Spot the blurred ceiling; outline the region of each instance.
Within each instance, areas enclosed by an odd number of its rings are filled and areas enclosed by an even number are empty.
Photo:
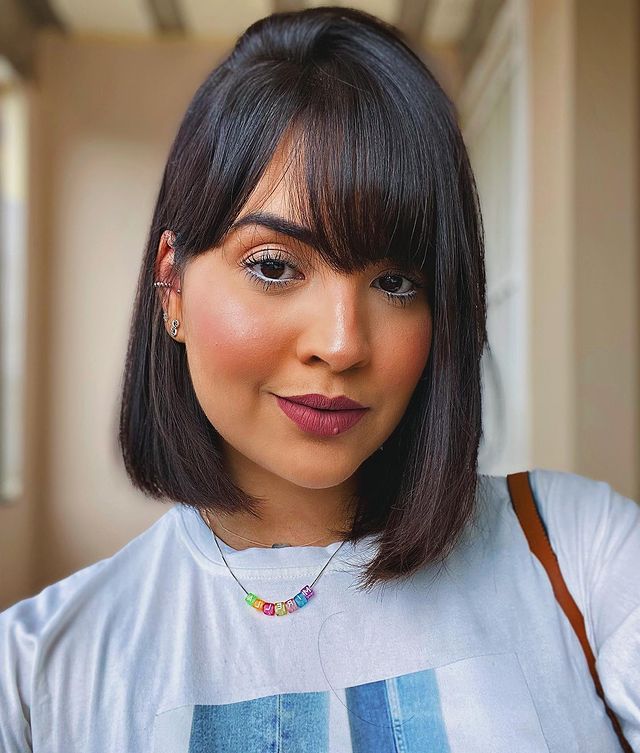
[[[400,28],[415,47],[422,49],[457,46],[473,49],[477,39],[482,39],[501,0],[358,0],[331,2],[319,0],[237,0],[231,3],[226,0],[97,0],[0,0],[0,55],[5,56],[22,76],[30,77],[33,73],[35,38],[40,29],[53,28],[64,34],[76,36],[113,36],[146,39],[163,36],[178,36],[233,41],[253,22],[273,12],[290,11],[330,4],[357,8],[374,14]]]

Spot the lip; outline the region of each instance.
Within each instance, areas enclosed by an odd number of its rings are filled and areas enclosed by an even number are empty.
[[[281,396],[288,401],[308,406],[316,409],[327,410],[342,410],[365,409],[365,406],[343,395],[332,398],[318,393],[312,393],[308,394]]]
[[[344,432],[356,424],[365,414],[370,409],[366,408],[334,409],[319,409],[275,395],[276,399],[281,410],[304,431],[320,436],[334,436]]]

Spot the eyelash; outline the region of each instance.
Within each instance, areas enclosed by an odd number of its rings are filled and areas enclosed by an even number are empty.
[[[246,276],[254,283],[261,286],[266,291],[274,285],[278,288],[283,288],[297,280],[294,279],[284,280],[280,281],[274,280],[266,280],[252,272],[250,268],[258,264],[273,261],[282,262],[297,272],[297,267],[293,264],[277,249],[263,250],[258,257],[250,257],[240,262],[240,266],[245,269]],[[416,289],[405,294],[392,293],[382,290],[386,297],[395,305],[406,306],[418,295],[418,290],[424,286],[419,281],[404,273],[393,271],[382,274],[381,277],[398,275],[410,281]]]

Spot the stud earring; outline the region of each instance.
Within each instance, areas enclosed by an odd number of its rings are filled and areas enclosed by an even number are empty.
[[[169,316],[167,312],[165,310],[163,313],[163,320],[166,322],[168,320]]]
[[[178,328],[180,324],[179,320],[175,319],[173,319],[171,325],[171,335],[176,338]]]

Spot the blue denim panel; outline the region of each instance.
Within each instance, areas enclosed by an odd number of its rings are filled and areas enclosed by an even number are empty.
[[[327,691],[273,695],[248,701],[219,705],[195,705],[194,709],[189,748],[189,753],[327,753],[329,742],[329,699]]]
[[[392,753],[396,750],[391,718],[386,691],[385,681],[378,681],[357,686],[345,688],[353,753]]]
[[[346,693],[349,715],[353,753],[451,753],[441,710],[439,694],[435,670],[424,670],[385,680],[347,688]]]

